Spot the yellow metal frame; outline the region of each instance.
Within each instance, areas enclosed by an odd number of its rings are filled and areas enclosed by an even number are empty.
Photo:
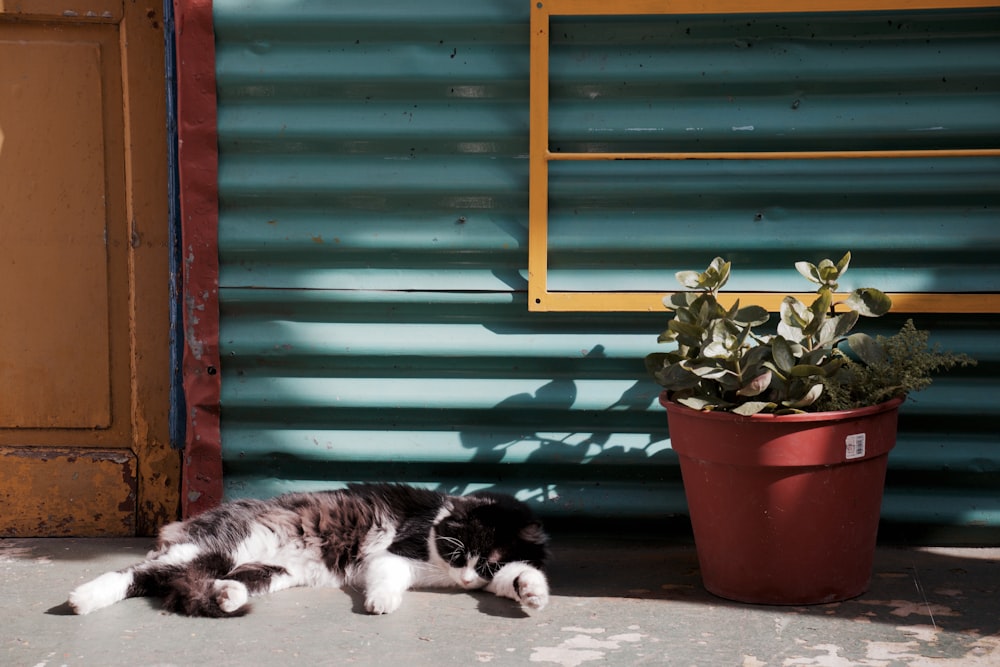
[[[1000,155],[1000,149],[858,151],[695,152],[671,153],[552,153],[549,146],[549,54],[550,16],[567,16],[804,13],[894,10],[912,10],[997,7],[996,0],[803,0],[797,3],[787,0],[537,0],[532,3],[530,50],[529,262],[528,307],[532,311],[624,312],[663,311],[664,292],[583,292],[549,291],[547,285],[548,259],[548,165],[550,161],[586,160],[744,160],[984,157]],[[955,313],[1000,313],[1000,293],[893,293],[894,312]],[[725,294],[730,303],[738,299],[755,303],[776,311],[784,295],[780,293],[734,293]],[[809,294],[797,294],[800,299],[809,299]]]

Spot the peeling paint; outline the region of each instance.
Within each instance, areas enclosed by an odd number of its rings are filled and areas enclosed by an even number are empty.
[[[549,647],[533,647],[533,651],[529,659],[533,662],[553,663],[565,667],[576,667],[587,662],[606,661],[608,651],[619,651],[623,645],[638,645],[648,635],[637,632],[639,625],[626,628],[633,631],[613,635],[603,638],[598,637],[606,632],[605,628],[562,627],[562,632],[576,633],[557,645]]]
[[[85,450],[70,448],[32,447],[3,447],[0,452],[6,482],[0,488],[0,504],[6,509],[0,517],[0,537],[59,536],[126,536],[135,534],[137,499],[134,456],[129,450]]]
[[[926,616],[931,617],[935,616],[942,617],[953,617],[961,615],[951,609],[942,605],[934,605],[923,602],[917,602],[902,600],[893,600],[889,601],[879,600],[861,600],[860,603],[866,605],[894,607],[889,613],[895,616],[906,617],[913,615]]]

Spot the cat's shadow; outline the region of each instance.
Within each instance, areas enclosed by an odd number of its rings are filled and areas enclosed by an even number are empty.
[[[50,608],[44,613],[48,615],[63,616],[71,616],[76,615],[68,601],[65,601],[60,604]]]
[[[477,600],[477,606],[480,613],[489,616],[505,618],[518,619],[530,617],[514,601],[504,598],[500,598],[489,593],[478,591],[458,591],[435,589],[426,589],[432,595],[473,595]],[[365,608],[365,597],[364,592],[358,589],[344,586],[341,590],[351,599],[351,613],[366,616],[370,615]],[[76,615],[67,601],[46,610],[44,614],[58,616],[72,616]],[[162,611],[162,600],[158,598],[144,598],[151,609]]]
[[[502,598],[492,594],[483,592],[474,593],[478,599],[478,610],[482,613],[489,616],[514,619],[521,619],[530,617],[530,615],[521,608],[518,603],[507,598]]]
[[[476,597],[478,611],[484,615],[496,617],[518,619],[530,617],[516,602],[505,598],[500,598],[490,593],[479,591],[468,591],[441,589],[416,589],[419,591],[428,593],[432,595],[470,595]],[[366,616],[370,616],[365,607],[365,593],[359,589],[345,586],[341,590],[351,598],[352,613]],[[404,596],[404,608],[406,604],[406,597]]]

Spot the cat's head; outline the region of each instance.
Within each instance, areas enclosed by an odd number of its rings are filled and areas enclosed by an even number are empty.
[[[526,562],[541,569],[548,554],[547,546],[548,538],[539,521],[526,504],[506,495],[487,493],[481,493],[456,500],[451,512],[435,526],[434,543],[437,553],[448,567],[448,574],[455,583],[465,588],[471,589],[484,587],[505,564],[515,562]]]

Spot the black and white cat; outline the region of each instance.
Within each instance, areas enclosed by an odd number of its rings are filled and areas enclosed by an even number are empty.
[[[549,600],[548,582],[542,570],[547,554],[547,535],[527,505],[505,494],[483,493],[462,497],[396,484],[362,484],[335,491],[287,494],[268,500],[236,500],[189,519],[162,527],[156,548],[141,562],[124,570],[104,574],[74,589],[67,603],[78,614],[86,614],[130,597],[162,596],[167,610],[194,616],[226,617],[246,614],[249,596],[300,586],[323,587],[358,586],[365,590],[365,609],[372,614],[388,614],[400,608],[404,591],[416,587],[455,587],[485,590],[519,602],[526,609],[541,610]]]

